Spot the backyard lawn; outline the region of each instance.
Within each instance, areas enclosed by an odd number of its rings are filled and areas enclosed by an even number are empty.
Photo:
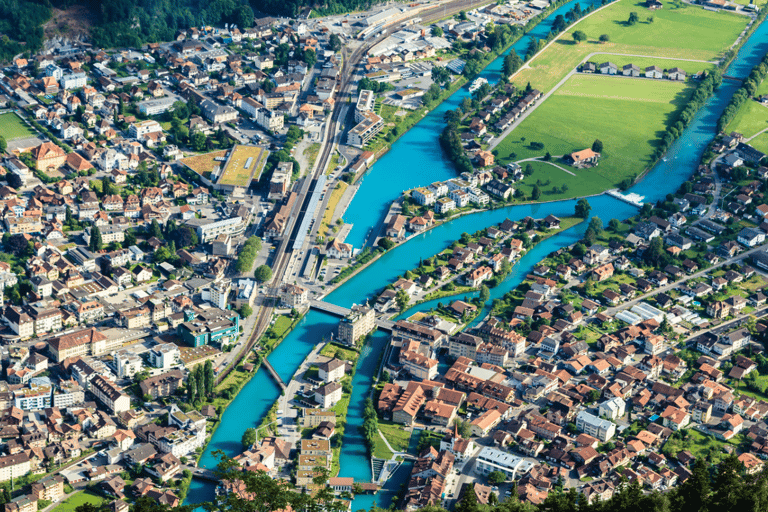
[[[553,158],[552,162],[571,171],[575,176],[544,162],[533,163],[534,174],[521,181],[523,192],[528,196],[534,185],[538,184],[543,193],[542,200],[559,199],[593,194],[617,187],[622,180],[640,175],[651,162],[654,149],[676,111],[682,109],[692,90],[692,86],[668,81],[653,81],[613,77],[579,75],[573,77],[559,90],[542,104],[496,147],[498,161],[503,164],[534,157],[542,157],[548,152],[555,157],[590,147],[596,138],[604,143],[603,155],[598,166],[588,170],[575,169],[564,165],[560,159]],[[545,148],[537,150],[531,147],[532,142],[540,142]],[[631,113],[631,121],[623,121]],[[568,186],[564,193],[562,185]]]
[[[86,503],[95,505],[96,507],[100,507],[104,500],[99,496],[89,491],[82,491],[84,492],[79,492],[73,495],[69,498],[53,509],[53,512],[73,512],[79,506],[86,504]]]
[[[514,77],[514,82],[520,86],[529,83],[545,93],[592,53],[620,54],[711,61],[717,59],[735,40],[746,25],[747,17],[725,12],[712,12],[699,7],[684,5],[677,7],[672,2],[664,1],[664,8],[656,11],[648,11],[641,2],[634,0],[621,0],[580,21],[566,33],[561,34],[553,44],[530,63],[530,67],[520,70]],[[597,55],[590,60],[629,63],[651,65],[650,59],[601,55]],[[678,66],[688,71],[697,71],[704,63],[682,63],[659,59],[655,64],[663,68]],[[588,41],[577,45],[573,40],[571,33],[578,29],[588,35]],[[631,11],[639,15],[640,21],[631,27],[626,24]],[[605,33],[611,41],[600,44],[598,38]],[[653,17],[653,22],[648,22],[649,17]]]
[[[21,138],[31,137],[36,134],[28,128],[26,124],[14,113],[8,113],[6,114],[0,115],[0,135],[7,140],[11,140]]]
[[[388,421],[380,420],[378,423],[379,429],[394,450],[400,452],[407,452],[411,436],[411,432],[404,429],[402,425]]]
[[[349,361],[355,361],[358,356],[356,352],[350,349],[347,349],[333,343],[329,343],[321,350],[320,355],[328,357],[333,357],[344,360]]]

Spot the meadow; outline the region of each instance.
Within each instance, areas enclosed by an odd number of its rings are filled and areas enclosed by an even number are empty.
[[[630,56],[663,57],[701,61],[684,65],[679,62],[675,64],[653,63],[664,68],[677,66],[687,70],[697,70],[695,65],[718,59],[732,44],[746,25],[748,17],[726,12],[715,12],[684,4],[665,1],[662,10],[648,11],[642,2],[634,0],[621,0],[583,19],[558,37],[549,48],[541,53],[513,77],[513,82],[520,86],[529,82],[538,89],[546,93],[592,53],[623,54],[627,56],[596,55],[592,60],[602,62],[608,60],[624,64],[634,60],[639,66],[640,58]],[[589,40],[578,44],[573,41],[572,34],[577,30],[584,32]],[[637,12],[640,21],[631,26],[627,22],[631,12]],[[609,37],[609,42],[601,43],[599,37],[604,34]]]
[[[726,132],[730,133],[734,131],[740,133],[747,138],[753,137],[762,130],[768,128],[768,107],[762,105],[756,101],[749,98],[740,108],[731,122],[727,125]]]
[[[575,176],[544,162],[536,162],[534,175],[523,180],[522,187],[527,196],[538,181],[543,194],[542,201],[594,194],[617,187],[622,180],[640,175],[652,162],[653,152],[668,125],[688,100],[693,87],[679,82],[585,75],[578,75],[571,78],[517,127],[515,131],[496,147],[499,162],[503,164],[528,158],[543,157],[548,151],[553,157],[553,162],[573,172]],[[598,166],[587,170],[569,168],[555,157],[591,147],[596,138],[604,144],[603,154]],[[544,149],[536,150],[530,146],[534,141],[544,145]],[[564,186],[568,187],[566,192],[552,190]]]
[[[9,140],[31,137],[35,136],[35,133],[29,129],[25,123],[14,113],[8,113],[6,114],[0,115],[0,135],[8,141]]]

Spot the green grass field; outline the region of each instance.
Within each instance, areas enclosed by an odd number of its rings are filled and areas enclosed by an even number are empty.
[[[649,12],[638,0],[620,0],[580,21],[566,33],[561,34],[549,48],[529,63],[530,67],[520,70],[513,80],[517,85],[529,83],[545,93],[591,54],[599,53],[653,56],[706,61],[717,59],[733,42],[746,25],[747,17],[725,12],[712,12],[696,6],[674,7],[671,2],[664,1],[664,9]],[[611,57],[607,55],[597,55],[589,59],[602,62],[608,60],[623,64],[629,63],[629,59],[636,61],[640,66],[641,57]],[[677,66],[690,71],[703,63],[665,64],[659,59],[658,66],[665,68]],[[588,41],[577,44],[572,40],[572,34],[576,29],[587,33]],[[633,26],[626,25],[630,12],[637,12],[641,21]],[[603,33],[610,37],[609,43],[602,44],[598,40]],[[646,20],[651,16],[655,19],[651,24]]]
[[[14,113],[9,113],[7,114],[0,115],[0,136],[4,137],[6,140],[10,140],[22,138],[31,137],[36,134],[28,128],[26,124]]]
[[[53,509],[53,512],[74,512],[77,507],[86,504],[92,504],[99,508],[104,502],[103,498],[89,491],[84,491],[73,495],[62,503]]]
[[[603,157],[597,167],[588,170],[570,169],[558,160],[552,162],[571,170],[576,176],[543,162],[533,162],[534,174],[516,185],[528,196],[537,181],[543,193],[541,200],[551,200],[595,194],[616,186],[624,179],[638,175],[650,164],[653,152],[668,123],[685,104],[692,90],[692,86],[673,82],[611,77],[578,75],[573,77],[559,90],[543,103],[504,140],[497,146],[499,162],[503,164],[533,157],[542,157],[548,151],[553,157],[590,147],[596,138],[604,143]],[[533,141],[544,144],[544,150],[534,150],[529,146]],[[566,192],[552,190],[564,186],[568,187]]]
[[[747,100],[741,107],[731,122],[724,130],[728,133],[734,131],[741,133],[748,139],[762,130],[768,128],[768,108],[753,100]]]
[[[389,421],[379,420],[379,429],[394,450],[400,452],[407,452],[411,436],[411,432],[404,429],[402,425]]]
[[[756,137],[749,142],[750,145],[761,152],[768,153],[768,131]]]

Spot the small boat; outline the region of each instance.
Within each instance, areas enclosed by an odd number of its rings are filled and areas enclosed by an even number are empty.
[[[469,88],[469,92],[472,93],[479,89],[482,85],[486,84],[489,82],[484,78],[477,78],[477,79],[473,81]]]

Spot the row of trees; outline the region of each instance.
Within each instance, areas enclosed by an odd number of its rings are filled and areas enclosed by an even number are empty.
[[[212,362],[208,359],[203,366],[199,364],[195,366],[194,370],[190,372],[186,386],[187,388],[187,396],[190,403],[198,400],[202,400],[213,395],[215,383],[215,379]]]
[[[236,270],[241,273],[250,271],[253,266],[256,257],[262,246],[261,239],[256,236],[251,236],[245,243],[238,256],[236,264]]]
[[[722,79],[721,74],[717,69],[702,79],[698,86],[692,95],[683,111],[679,114],[678,119],[673,125],[669,126],[665,134],[658,145],[654,154],[654,160],[660,158],[669,149],[671,145],[683,132],[695,115],[721,83]]]
[[[365,400],[364,412],[363,413],[364,422],[361,428],[369,453],[369,454],[373,454],[376,440],[379,436],[378,429],[378,417],[372,400],[370,397]]]
[[[768,73],[768,55],[766,55],[760,63],[754,67],[739,89],[735,92],[720,118],[717,125],[718,131],[723,131],[733,119],[743,104],[755,95],[757,89],[763,81]]]

